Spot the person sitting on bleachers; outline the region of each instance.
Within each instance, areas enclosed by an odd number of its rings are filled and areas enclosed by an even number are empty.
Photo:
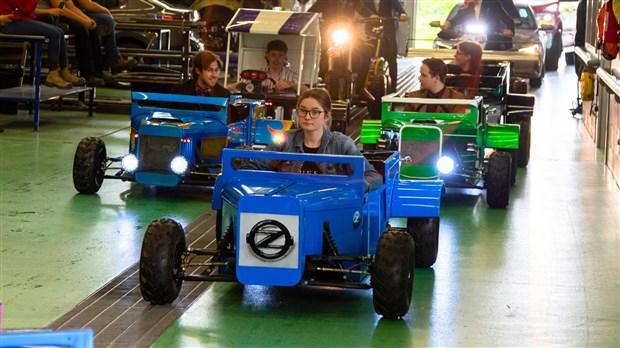
[[[116,42],[116,23],[109,10],[105,7],[90,0],[76,0],[75,5],[87,16],[94,20],[97,24],[97,30],[101,38],[105,51],[106,62],[109,66],[112,73],[115,74],[125,71],[130,71],[137,65],[137,61],[132,58],[124,59],[121,55]]]
[[[34,13],[39,0],[0,0],[0,15],[12,15],[11,20],[0,29],[1,32],[6,34],[44,36],[48,38],[48,48],[49,72],[44,82],[46,86],[68,89],[72,88],[73,84],[80,85],[85,83],[84,79],[74,75],[68,67],[67,49],[63,31],[59,27],[35,20],[36,17]]]
[[[38,20],[57,25],[66,25],[67,33],[75,35],[75,43],[78,68],[81,76],[85,78],[86,85],[96,87],[105,86],[104,80],[96,76],[96,74],[101,75],[102,57],[99,49],[100,45],[100,40],[96,29],[97,25],[95,21],[82,13],[70,0],[40,0],[35,12]]]
[[[422,61],[419,78],[421,89],[413,92],[407,93],[405,97],[416,98],[458,99],[465,99],[463,94],[445,85],[447,70],[447,66],[443,60],[435,58],[427,58]],[[404,111],[431,112],[462,113],[466,111],[466,107],[458,105],[426,104],[417,104],[411,103],[405,105]]]

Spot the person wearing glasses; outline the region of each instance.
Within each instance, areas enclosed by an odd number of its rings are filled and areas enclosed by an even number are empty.
[[[363,156],[351,138],[339,132],[333,132],[329,130],[331,123],[331,99],[326,90],[318,88],[312,88],[302,94],[298,100],[297,107],[298,121],[300,128],[287,131],[284,140],[278,143],[273,142],[266,147],[265,151],[340,155]],[[242,169],[250,169],[311,174],[350,175],[352,168],[347,165],[334,163],[327,163],[280,161],[267,161],[251,160],[243,165]],[[381,175],[375,169],[366,158],[365,164],[364,181],[366,191],[380,187],[383,180]]]
[[[443,60],[436,58],[427,58],[422,61],[419,78],[421,89],[406,94],[405,96],[412,98],[443,99],[465,99],[465,95],[445,85],[447,70],[447,66]],[[410,103],[405,105],[404,111],[427,112],[462,113],[466,112],[466,107],[459,105],[423,104]]]
[[[481,71],[482,48],[477,42],[471,41],[463,41],[457,44],[457,48],[455,52],[453,65],[450,70],[455,70],[450,72],[457,76],[451,86],[463,92],[466,98],[472,98],[478,93]]]

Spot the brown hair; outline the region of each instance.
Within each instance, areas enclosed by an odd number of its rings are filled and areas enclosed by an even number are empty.
[[[461,51],[462,53],[471,57],[470,65],[470,72],[473,72],[475,74],[479,74],[480,70],[482,55],[482,48],[477,42],[471,41],[462,41],[457,45],[457,49]]]
[[[427,66],[432,76],[438,76],[441,82],[445,84],[447,72],[447,66],[443,60],[436,58],[427,58],[422,61],[422,64]]]
[[[200,52],[195,55],[192,61],[192,75],[194,79],[198,79],[198,73],[195,71],[197,70],[201,71],[205,69],[215,61],[216,61],[220,70],[223,68],[223,64],[219,56],[208,50],[205,50]]]
[[[297,106],[298,108],[303,100],[310,98],[317,100],[325,112],[325,128],[330,129],[332,120],[331,113],[331,108],[332,104],[330,96],[326,89],[320,88],[312,88],[303,93],[298,99]]]
[[[286,54],[288,50],[288,48],[285,42],[281,40],[273,40],[268,43],[266,52],[274,51],[280,51],[285,53]]]

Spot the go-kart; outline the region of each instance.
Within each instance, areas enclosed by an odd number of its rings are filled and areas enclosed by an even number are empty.
[[[466,188],[486,190],[486,201],[491,208],[505,208],[509,205],[510,189],[517,168],[513,164],[516,152],[519,147],[519,125],[509,124],[487,124],[486,109],[480,96],[472,100],[466,99],[440,99],[402,98],[385,96],[382,103],[382,120],[363,120],[360,141],[365,149],[389,150],[397,148],[405,126],[416,130],[410,134],[413,146],[409,151],[413,153],[412,162],[407,178],[422,180],[431,180],[442,179],[447,188]],[[464,113],[418,112],[400,111],[405,104],[435,104],[467,106],[468,110]],[[437,143],[428,143],[429,138],[439,137],[441,141]],[[487,150],[494,150],[488,157]]]
[[[134,181],[142,185],[173,186],[181,184],[201,185],[212,186],[221,168],[221,150],[226,147],[264,147],[291,127],[292,122],[266,118],[264,101],[234,97],[230,100],[226,98],[203,97],[179,95],[132,92],[131,123],[128,153],[114,157],[109,157],[103,140],[95,137],[88,137],[81,140],[76,150],[73,166],[73,182],[77,192],[91,194],[97,192],[105,179],[119,179],[125,181]]]
[[[489,105],[487,118],[490,122],[520,125],[519,132],[519,148],[516,154],[516,159],[513,163],[514,170],[518,167],[526,167],[529,162],[531,138],[531,119],[534,113],[535,95],[527,95],[527,86],[521,78],[510,78],[510,63],[505,61],[501,62],[483,62],[480,76],[474,76],[454,73],[460,69],[448,62],[448,73],[445,84],[462,92],[474,84],[478,85],[469,92],[482,97],[485,103]]]
[[[231,93],[240,95],[246,98],[250,98],[260,100],[264,100],[266,109],[265,116],[271,118],[281,120],[292,120],[292,111],[295,109],[298,97],[297,93],[293,90],[285,90],[281,92],[275,92],[276,81],[269,77],[265,71],[248,69],[241,72],[240,77],[242,79]]]
[[[411,180],[403,177],[411,157],[404,152],[392,151],[375,152],[364,154],[384,177],[383,186],[369,192],[364,191],[364,157],[235,150],[225,149],[223,153],[222,172],[214,186],[212,208],[217,212],[216,243],[205,249],[187,248],[183,226],[171,219],[156,220],[150,224],[144,237],[140,258],[140,288],[144,299],[153,304],[168,304],[176,299],[184,281],[227,281],[250,285],[277,286],[311,286],[356,289],[373,289],[374,310],[388,319],[406,316],[411,302],[415,267],[430,267],[437,257],[440,199],[443,186],[441,180]],[[342,163],[353,167],[353,176],[303,174],[242,169],[238,164],[248,160],[261,161],[305,161]],[[387,221],[394,217],[408,218],[407,228],[391,227]],[[407,143],[409,129],[403,129],[402,147],[411,148]],[[441,141],[428,137],[430,143]]]
[[[239,48],[238,61],[239,73],[236,79],[252,80],[250,84],[245,84],[240,91],[241,94],[248,93],[254,93],[254,97],[263,99],[268,107],[268,115],[280,119],[293,119],[292,111],[295,107],[302,85],[315,86],[318,77],[319,37],[318,14],[314,13],[304,13],[289,11],[281,11],[263,10],[242,8],[237,11],[226,27],[229,39],[229,44],[226,57],[226,67],[224,85],[228,85],[228,63],[230,59],[231,45],[230,41],[234,34],[239,37]],[[295,90],[278,91],[266,90],[262,87],[267,76],[261,74],[266,66],[265,53],[268,43],[276,39],[284,41],[288,48],[287,57],[290,70],[298,75],[298,84]],[[276,85],[272,82],[265,85],[270,86]]]

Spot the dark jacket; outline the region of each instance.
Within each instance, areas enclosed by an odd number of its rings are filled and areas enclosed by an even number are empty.
[[[370,8],[361,0],[317,0],[306,12],[322,13],[321,17],[324,22],[329,23],[333,20],[342,17],[352,18],[354,12],[356,12],[363,17],[367,17],[373,14],[374,11]]]
[[[483,0],[481,4],[479,16],[479,21],[484,22],[487,28],[487,41],[485,49],[490,50],[506,50],[512,48],[512,38],[506,37],[499,34],[503,29],[509,29],[515,34],[515,25],[513,20],[498,0]],[[460,9],[454,17],[449,20],[452,26],[461,25],[465,25],[470,21],[475,21],[475,14],[474,5]]]
[[[192,79],[172,86],[171,91],[172,94],[176,94],[189,95],[196,96],[196,89],[195,91],[196,80]],[[211,91],[211,95],[209,96],[216,97],[226,97],[226,98],[230,97],[230,91],[218,84],[216,84]]]
[[[171,88],[171,94],[176,94],[196,96],[196,79],[192,79],[175,85]],[[185,109],[207,111],[218,111],[216,106],[200,104],[172,103],[166,106],[175,109]],[[211,91],[211,97],[218,97],[229,98],[231,94],[230,91],[218,84],[216,84]],[[235,122],[239,120],[238,114],[236,108],[235,110],[230,104],[227,111],[227,123]]]
[[[378,10],[375,9],[374,4],[374,0],[362,0],[366,6],[379,16],[384,17],[398,17],[402,14],[407,14],[399,0],[380,0],[378,6]],[[390,39],[395,39],[396,35],[397,25],[395,20],[389,20],[384,22],[383,37]]]

